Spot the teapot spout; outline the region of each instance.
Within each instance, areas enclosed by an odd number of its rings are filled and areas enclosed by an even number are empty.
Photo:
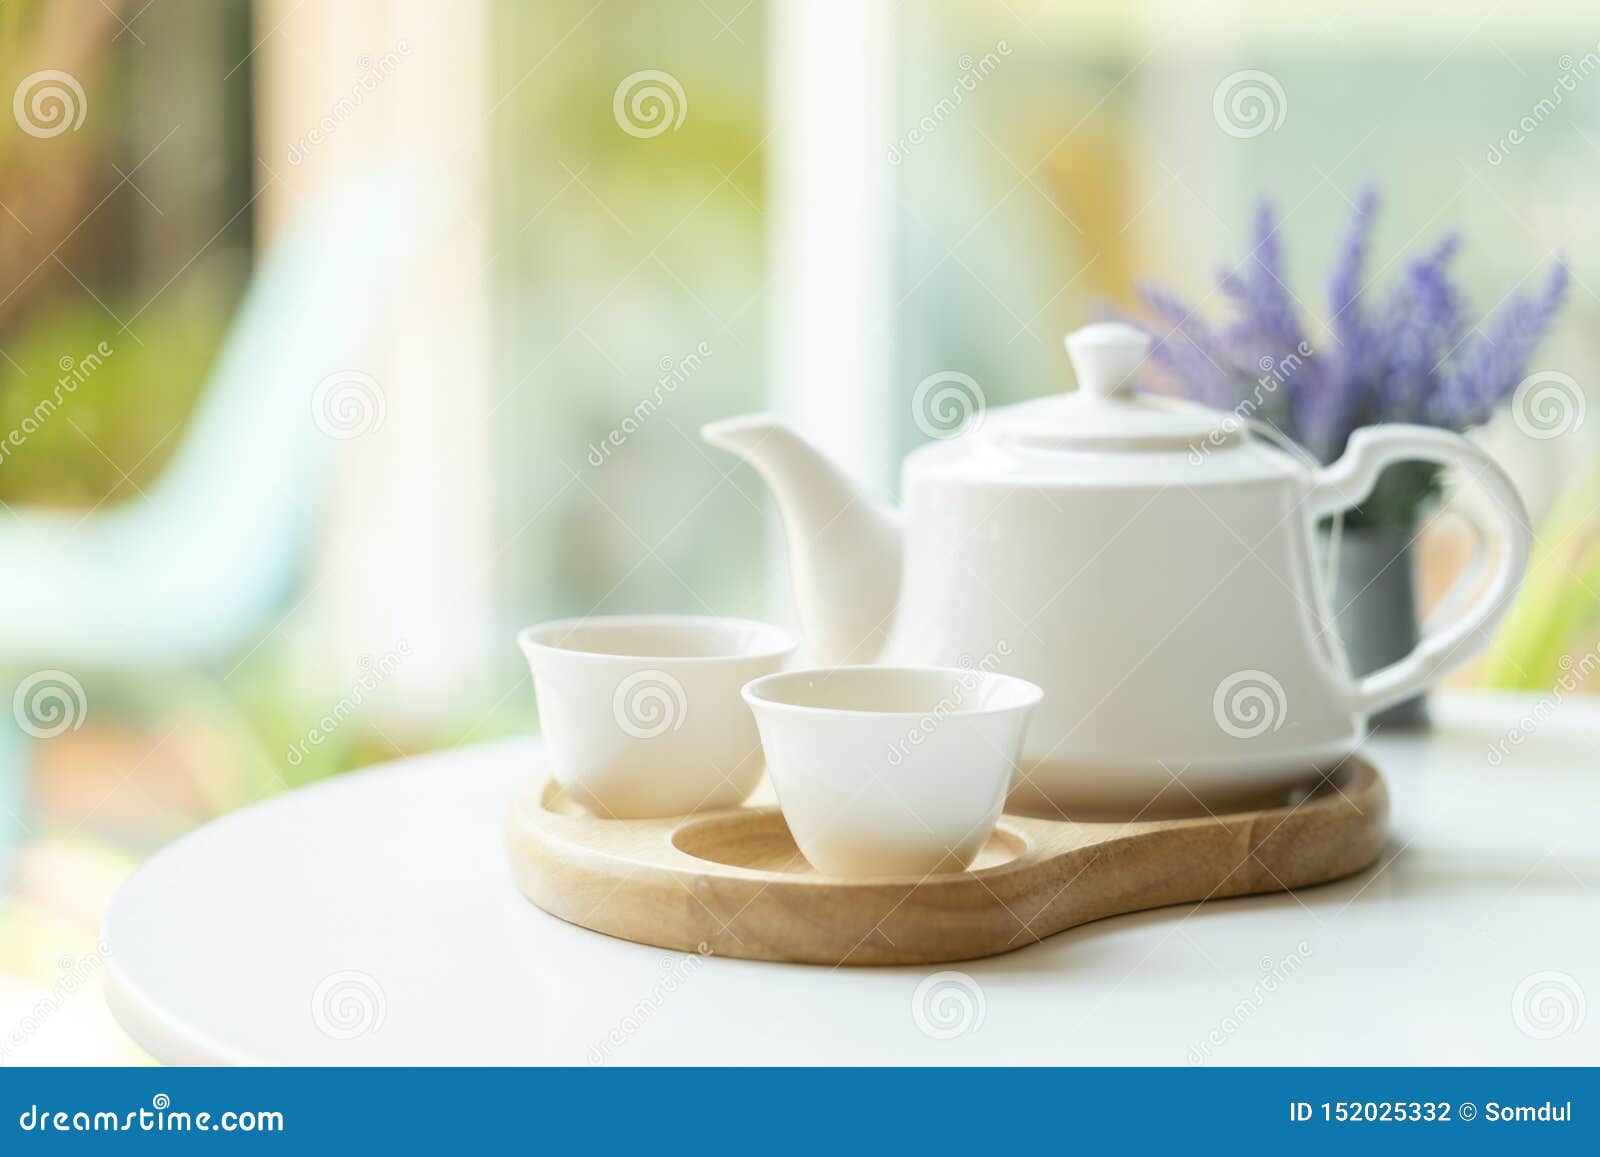
[[[754,414],[715,422],[703,427],[700,434],[708,443],[736,454],[754,467],[772,492],[784,524],[794,595],[811,660],[820,665],[871,663],[880,654],[893,619],[899,593],[902,531],[898,514],[869,501],[837,467],[784,422],[771,414]]]

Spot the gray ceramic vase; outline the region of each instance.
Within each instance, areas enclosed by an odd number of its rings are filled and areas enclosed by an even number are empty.
[[[1403,657],[1414,648],[1420,635],[1412,546],[1416,532],[1410,527],[1346,527],[1339,537],[1331,594],[1336,626],[1354,672],[1362,676]],[[1425,694],[1420,694],[1379,713],[1369,721],[1374,728],[1419,727],[1428,724]],[[1331,545],[1330,535],[1325,530],[1319,537],[1324,565]]]

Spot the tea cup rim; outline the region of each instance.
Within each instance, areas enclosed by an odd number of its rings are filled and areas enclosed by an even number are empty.
[[[629,614],[576,616],[546,621],[524,627],[517,632],[517,643],[526,655],[551,654],[630,663],[648,662],[653,665],[702,665],[786,657],[800,646],[800,638],[794,631],[775,623],[729,616],[695,615],[667,613]],[[628,628],[674,627],[705,630],[753,629],[754,646],[721,654],[703,655],[660,655],[637,652],[599,651],[564,645],[551,641],[550,637],[588,625]]]
[[[741,697],[754,709],[758,707],[812,716],[843,716],[886,719],[919,719],[938,711],[938,703],[922,710],[892,711],[863,708],[820,706],[787,702],[764,694],[767,685],[785,680],[828,675],[842,671],[880,673],[885,676],[902,675],[930,675],[973,676],[1012,689],[1020,698],[992,706],[960,707],[946,712],[949,716],[983,717],[1021,710],[1030,710],[1044,699],[1044,690],[1031,681],[1001,672],[965,667],[866,664],[822,666],[780,671],[751,680],[741,688]]]

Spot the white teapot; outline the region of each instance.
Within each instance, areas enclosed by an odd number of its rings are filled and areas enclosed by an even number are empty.
[[[902,467],[902,513],[870,503],[828,460],[774,416],[753,415],[712,423],[701,434],[753,464],[773,492],[785,524],[796,602],[813,662],[967,666],[1021,676],[1043,687],[1012,793],[1012,807],[1087,815],[1149,814],[1240,805],[1315,779],[1347,756],[1364,736],[1366,716],[1425,688],[1484,647],[1522,580],[1530,538],[1525,512],[1511,480],[1484,452],[1457,434],[1415,425],[1383,425],[1356,431],[1342,459],[1322,470],[1246,433],[1238,417],[1182,400],[1137,394],[1130,390],[1151,338],[1133,326],[1099,323],[1067,336],[1080,390],[990,411],[966,433],[913,450]],[[1386,465],[1420,459],[1458,468],[1488,492],[1494,516],[1483,548],[1493,560],[1491,577],[1471,605],[1395,664],[1355,679],[1339,643],[1312,549],[1316,521],[1362,502]]]

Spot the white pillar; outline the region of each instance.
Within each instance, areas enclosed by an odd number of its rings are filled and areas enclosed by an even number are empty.
[[[888,126],[892,99],[893,15],[886,0],[776,0],[770,7],[768,45],[770,291],[767,313],[768,372],[774,407],[866,485],[882,492],[891,486],[896,393],[891,389],[894,232]]]
[[[482,676],[493,644],[490,440],[485,420],[491,393],[487,288],[490,18],[485,0],[374,0],[358,5],[301,5],[292,0],[266,0],[257,7],[259,148],[264,167],[263,220],[272,228],[318,191],[394,158],[415,163],[444,204],[440,235],[430,240],[403,291],[389,331],[354,369],[373,375],[382,390],[386,410],[382,428],[333,445],[333,487],[310,596],[283,628],[295,635],[317,683],[346,688],[365,655],[374,661],[405,646],[406,654],[367,709],[399,726],[452,716]],[[401,60],[323,140],[290,165],[289,148],[324,117],[374,63],[392,52]]]

